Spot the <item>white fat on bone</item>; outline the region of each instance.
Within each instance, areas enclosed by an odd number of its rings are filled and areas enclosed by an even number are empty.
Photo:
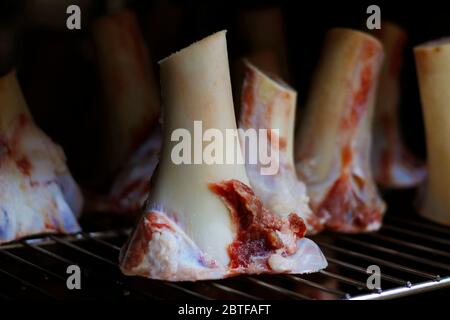
[[[278,238],[282,245],[279,249],[267,252],[265,256],[252,256],[247,267],[231,267],[230,247],[238,236],[239,227],[234,219],[229,203],[211,189],[211,185],[224,184],[231,182],[247,196],[251,195],[251,189],[245,186],[249,184],[244,164],[174,164],[171,159],[172,148],[177,143],[171,140],[171,136],[175,129],[183,128],[189,130],[193,136],[194,121],[203,121],[203,129],[216,128],[225,136],[226,129],[237,130],[233,108],[225,34],[222,30],[168,57],[160,62],[163,106],[163,144],[160,164],[152,180],[152,185],[143,215],[128,242],[121,250],[120,264],[122,271],[128,275],[138,275],[170,281],[217,279],[244,273],[281,272],[293,273],[314,272],[326,267],[326,261],[319,248],[310,240],[298,237],[289,229],[290,223],[286,219],[282,220],[283,228],[278,229]],[[269,220],[275,220],[275,215],[265,213]],[[258,205],[258,201],[253,197],[252,205]],[[237,193],[232,195],[237,198]]]
[[[450,185],[450,172],[448,168],[450,161],[450,91],[448,87],[450,79],[450,37],[425,43],[415,47],[414,50],[422,107],[424,117],[427,149],[427,178],[421,191],[420,208],[419,212],[422,216],[435,222],[450,225],[450,199],[449,195]]]
[[[34,123],[23,96],[17,80],[15,70],[0,78],[0,243],[16,240],[23,237],[46,233],[71,233],[81,230],[75,217],[80,213],[83,202],[81,194],[66,165],[65,156],[61,148],[57,145],[37,127]]]
[[[303,120],[297,134],[295,155],[297,171],[301,180],[306,183],[311,207],[317,216],[327,218],[326,227],[340,232],[360,232],[376,230],[380,227],[385,206],[379,195],[372,177],[370,164],[371,126],[377,80],[383,56],[382,45],[374,38],[362,32],[338,28],[329,30],[326,36],[322,53],[313,81]]]
[[[385,51],[385,57],[380,76],[375,108],[373,134],[372,161],[375,180],[384,187],[403,188],[416,186],[422,182],[426,175],[425,165],[418,159],[414,157],[405,146],[402,138],[399,120],[400,84],[400,74],[407,35],[405,30],[395,24],[388,22],[384,22],[382,29],[377,32],[377,36],[383,44]]]
[[[241,113],[239,127],[244,130],[253,129],[257,130],[262,129],[269,130],[271,137],[268,141],[269,149],[274,148],[274,152],[278,152],[279,156],[278,170],[275,174],[263,175],[261,170],[264,165],[259,161],[255,164],[250,163],[248,154],[249,150],[244,150],[246,161],[246,171],[255,194],[260,197],[266,207],[276,214],[287,218],[290,213],[297,213],[305,222],[309,233],[313,234],[321,230],[323,221],[314,215],[309,206],[309,199],[306,193],[305,184],[298,179],[295,169],[293,153],[295,114],[297,93],[280,79],[266,75],[249,62],[245,60],[245,74],[241,98]],[[274,137],[279,140],[278,146],[274,147],[271,142]],[[271,129],[279,129],[279,136],[275,137],[277,133]],[[243,140],[245,138],[241,135],[242,145],[246,145]]]

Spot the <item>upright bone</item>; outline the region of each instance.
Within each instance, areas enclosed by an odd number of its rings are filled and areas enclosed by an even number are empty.
[[[233,109],[226,43],[225,32],[218,32],[160,61],[164,124],[161,161],[152,182],[152,186],[143,215],[128,242],[122,249],[120,263],[122,271],[126,274],[173,281],[188,280],[216,279],[243,273],[279,272],[314,272],[326,266],[326,261],[320,251],[314,243],[302,237],[305,231],[303,222],[295,215],[289,220],[280,218],[267,211],[248,186],[249,182],[243,164],[207,164],[203,162],[196,164],[175,164],[172,157],[177,138],[172,139],[172,133],[178,133],[177,129],[194,136],[194,121],[202,121],[203,130],[214,129],[225,137],[227,129],[236,132],[236,152],[240,152]],[[223,145],[223,155],[227,148]]]
[[[381,72],[376,102],[374,120],[372,159],[375,180],[381,185],[385,187],[404,188],[416,186],[422,182],[426,174],[425,166],[420,160],[414,157],[405,146],[402,138],[399,117],[400,91],[400,74],[407,36],[405,31],[397,25],[387,22],[383,22],[383,27],[377,34],[385,49],[385,58]]]
[[[45,233],[69,233],[81,230],[75,218],[81,211],[83,200],[80,192],[65,163],[65,156],[61,148],[57,145],[37,127],[34,123],[23,96],[17,80],[15,70],[0,78],[0,243],[12,241],[27,236]]]
[[[295,115],[297,93],[281,80],[269,77],[246,60],[245,65],[245,76],[242,93],[241,113],[239,127],[244,130],[253,129],[257,130],[262,129],[268,130],[268,138],[269,150],[273,149],[279,157],[274,157],[278,162],[276,174],[262,174],[262,168],[266,166],[261,161],[259,157],[256,164],[251,164],[247,156],[246,168],[250,183],[256,194],[271,211],[281,216],[287,217],[291,213],[296,213],[305,221],[309,233],[315,233],[322,229],[322,221],[312,213],[309,207],[309,201],[304,183],[298,180],[295,169],[293,151]],[[279,141],[276,145],[272,144],[275,138]],[[280,130],[278,134],[272,130]],[[246,155],[251,150],[246,150]]]
[[[448,168],[450,161],[450,91],[448,87],[450,79],[450,38],[445,38],[420,45],[414,48],[415,58],[425,125],[427,149],[427,167],[428,175],[422,190],[422,198],[420,202],[420,214],[426,218],[439,223],[450,225],[450,199],[449,195],[450,185],[450,172]]]
[[[97,197],[91,200],[92,210],[97,211],[128,213],[138,213],[141,208],[149,190],[150,179],[158,163],[161,146],[161,129],[158,120],[160,106],[158,86],[144,41],[138,26],[136,17],[131,11],[123,10],[117,13],[97,19],[94,25],[94,37],[100,70],[105,105],[103,115],[106,120],[105,141],[106,149],[104,162],[109,163],[108,174],[116,174],[108,197]]]
[[[330,229],[345,232],[359,232],[376,230],[380,227],[385,206],[378,193],[372,177],[370,164],[371,126],[377,80],[383,56],[382,45],[374,38],[364,33],[347,29],[332,29],[327,33],[318,67],[315,73],[306,108],[306,113],[297,136],[296,165],[300,179],[306,183],[312,209],[316,215],[327,220],[326,227]]]
[[[148,136],[153,126],[157,124],[159,112],[159,100],[157,84],[152,74],[152,67],[149,59],[148,52],[141,35],[136,17],[131,11],[125,10],[118,13],[101,17],[96,20],[93,26],[93,35],[103,92],[105,113],[103,112],[105,124],[105,159],[107,174],[115,174],[121,166]]]

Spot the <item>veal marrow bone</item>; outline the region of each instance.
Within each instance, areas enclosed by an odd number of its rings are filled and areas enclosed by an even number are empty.
[[[450,148],[449,144],[450,136],[450,92],[447,87],[450,80],[450,37],[425,43],[415,47],[414,51],[422,106],[424,116],[427,150],[427,167],[428,175],[421,191],[420,208],[419,213],[426,218],[439,223],[450,225],[450,199],[449,195],[450,185],[450,174],[448,168],[450,161]]]
[[[320,250],[313,242],[302,237],[304,223],[295,215],[290,220],[281,218],[266,210],[249,186],[244,164],[174,164],[171,159],[171,152],[175,142],[170,140],[174,129],[185,128],[193,134],[194,121],[203,121],[204,129],[215,128],[225,134],[226,129],[237,130],[234,116],[225,36],[225,32],[218,32],[174,54],[160,62],[164,122],[161,160],[156,173],[152,179],[152,185],[144,214],[121,254],[120,265],[123,273],[172,281],[214,279],[245,273],[280,272],[314,272],[326,267],[326,261]],[[249,250],[241,250],[245,245]]]
[[[80,214],[83,202],[81,194],[66,165],[65,156],[61,148],[57,145],[35,125],[18,84],[15,71],[0,78],[0,243],[16,240],[22,237],[45,233],[72,233],[80,230],[75,216]]]
[[[298,179],[295,169],[293,155],[293,140],[297,92],[278,79],[268,76],[247,61],[245,61],[245,75],[241,97],[241,113],[239,126],[243,129],[266,129],[271,130],[275,129],[279,130],[279,137],[275,131],[271,131],[268,138],[269,150],[273,148],[273,152],[279,153],[277,174],[267,175],[261,175],[261,164],[260,160],[254,165],[246,158],[246,170],[252,187],[258,197],[260,197],[266,207],[280,216],[286,217],[291,213],[295,212],[304,220],[307,226],[308,233],[312,234],[321,230],[324,221],[314,215],[309,206],[309,199],[306,193],[305,184]],[[275,137],[279,141],[275,147],[272,142]],[[242,145],[246,145],[243,137],[241,137]],[[249,150],[244,150],[246,155]]]
[[[136,17],[131,11],[125,10],[118,13],[98,18],[93,25],[93,35],[103,92],[105,132],[104,143],[106,149],[104,153],[108,174],[114,174],[140,145],[147,139],[152,127],[156,125],[159,114],[159,99],[157,85],[152,72],[152,66],[149,60],[149,54],[141,34]]]
[[[333,230],[345,232],[360,232],[376,230],[381,226],[385,205],[379,196],[377,189],[372,177],[370,164],[371,126],[377,80],[383,56],[382,46],[378,40],[364,33],[347,29],[332,29],[327,34],[318,67],[315,74],[306,107],[306,112],[297,135],[296,156],[296,166],[300,179],[306,183],[311,207],[315,214],[327,220],[326,227]]]
[[[118,13],[96,19],[94,26],[94,36],[104,93],[106,107],[105,116],[107,121],[106,134],[106,161],[112,166],[107,170],[113,174],[119,169],[109,194],[105,197],[92,197],[90,205],[93,211],[138,213],[142,207],[149,190],[149,181],[158,163],[161,145],[161,129],[157,119],[159,115],[159,96],[157,83],[151,65],[148,53],[135,16],[131,11],[123,10]]]
[[[374,135],[372,151],[372,161],[375,179],[381,186],[398,188],[415,187],[425,179],[426,171],[424,164],[407,150],[402,138],[399,120],[400,84],[400,74],[407,35],[403,29],[396,25],[388,22],[383,22],[383,28],[376,33],[385,48],[385,58],[381,72],[375,107],[373,135]]]

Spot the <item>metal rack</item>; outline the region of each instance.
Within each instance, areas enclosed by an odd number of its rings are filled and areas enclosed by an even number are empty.
[[[376,233],[361,235],[324,234],[313,238],[321,247],[329,262],[328,268],[316,274],[304,275],[281,275],[243,276],[217,281],[207,281],[192,283],[173,283],[123,276],[117,266],[119,250],[128,235],[128,230],[89,233],[85,232],[66,236],[52,235],[20,241],[0,247],[0,299],[30,298],[39,299],[107,299],[111,298],[132,299],[298,299],[337,299],[364,300],[393,298],[450,286],[450,229],[428,222],[417,217],[388,217],[382,229]],[[82,272],[82,290],[68,290],[66,284],[68,265],[79,265]],[[366,285],[368,265],[379,265],[381,272],[381,290],[369,290]]]

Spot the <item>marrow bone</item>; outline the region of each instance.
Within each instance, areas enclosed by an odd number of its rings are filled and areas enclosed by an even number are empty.
[[[171,152],[175,143],[169,139],[176,128],[184,128],[192,132],[195,121],[202,120],[204,129],[215,128],[225,134],[226,129],[237,130],[234,115],[225,36],[225,32],[218,32],[160,61],[163,107],[163,144],[160,164],[152,180],[152,185],[143,215],[128,242],[121,251],[120,265],[123,273],[171,281],[217,279],[244,273],[282,272],[297,273],[318,271],[326,266],[326,261],[319,248],[311,241],[301,236],[301,222],[281,218],[267,211],[249,187],[249,181],[243,164],[174,164],[171,159]],[[241,260],[242,245],[251,248],[253,253]],[[255,231],[260,230],[262,235]]]
[[[296,166],[300,179],[306,183],[311,206],[315,214],[327,220],[326,227],[333,230],[344,232],[360,232],[377,230],[381,225],[385,205],[379,195],[372,177],[370,164],[371,126],[377,80],[383,56],[382,44],[370,35],[348,29],[332,29],[327,33],[318,67],[315,74],[306,108],[306,112],[297,135],[296,146]]]

